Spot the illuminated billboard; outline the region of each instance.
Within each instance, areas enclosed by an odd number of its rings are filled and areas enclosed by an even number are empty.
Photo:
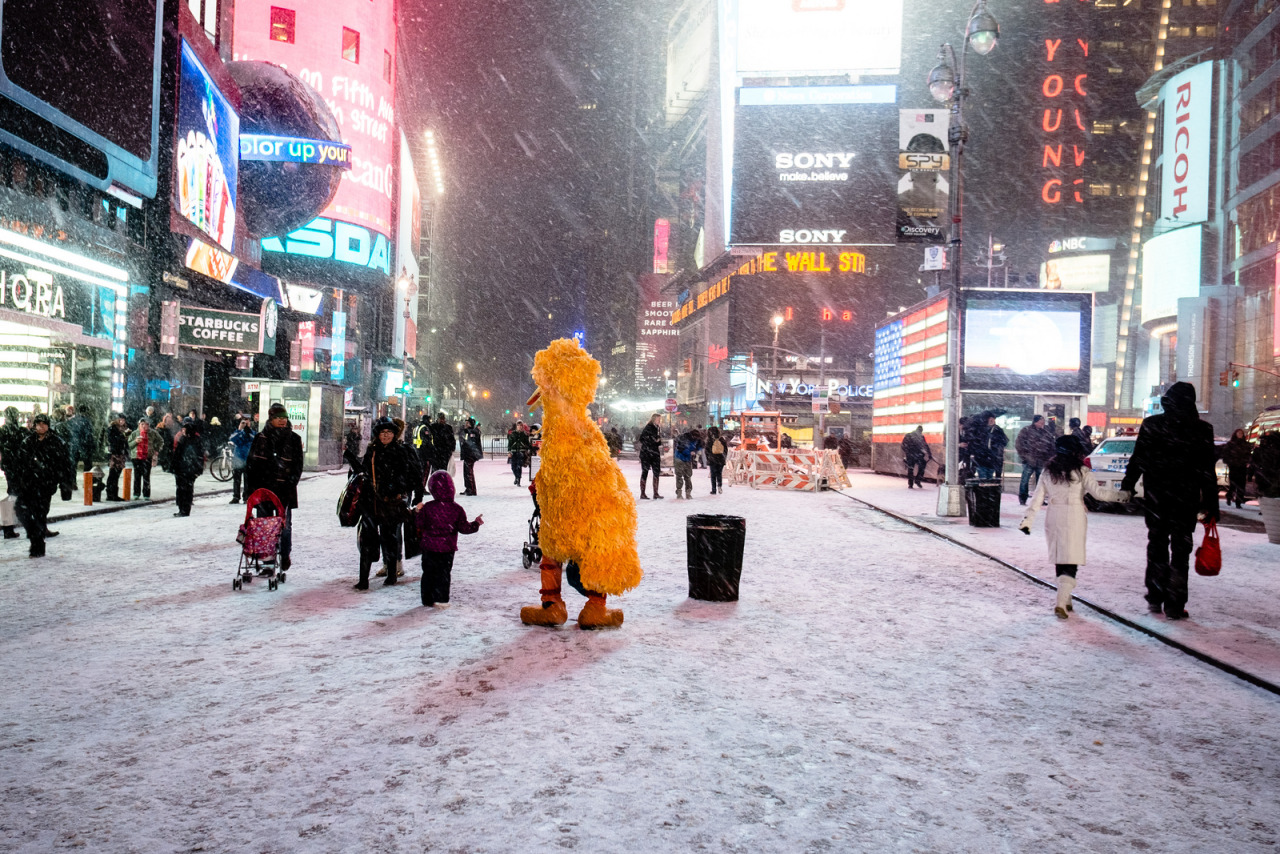
[[[1178,298],[1199,296],[1201,280],[1201,226],[1195,225],[1169,232],[1150,239],[1143,246],[1142,259],[1141,322],[1145,324],[1153,320],[1176,317]]]
[[[181,56],[176,123],[177,141],[174,168],[175,207],[182,216],[228,251],[233,251],[237,193],[239,117],[229,101],[211,77],[187,41],[181,41]]]
[[[417,256],[421,233],[421,192],[408,142],[403,132],[399,132],[399,173],[400,181],[396,246],[397,258],[396,305],[392,353],[416,356],[417,343],[419,263]],[[409,314],[409,323],[404,320],[405,309]]]
[[[341,128],[343,141],[351,146],[350,169],[344,172],[339,190],[327,209],[315,221],[282,239],[263,242],[263,251],[296,254],[309,262],[298,269],[344,276],[363,274],[393,275],[389,243],[394,228],[395,158],[394,99],[395,37],[394,3],[363,0],[314,0],[287,10],[268,0],[239,0],[236,5],[233,50],[235,60],[261,60],[283,66],[324,96]]]
[[[1209,218],[1209,174],[1212,167],[1210,128],[1212,107],[1213,61],[1206,61],[1172,77],[1161,89],[1164,120],[1162,156],[1161,218],[1184,224],[1204,222]]]
[[[843,74],[898,74],[901,65],[903,0],[737,0],[736,52],[738,73],[747,76],[772,77]]]
[[[967,391],[1041,392],[1071,394],[1089,394],[1091,378],[1092,294],[1046,291],[972,290],[965,291],[962,316],[961,355],[961,386]]]
[[[1111,256],[1107,254],[1091,254],[1089,255],[1065,256],[1053,258],[1041,264],[1039,277],[1040,287],[1049,290],[1107,292],[1110,287]]]
[[[766,106],[738,106],[735,115],[734,163],[729,243],[745,245],[858,245],[891,244],[895,241],[898,109],[891,97],[885,103]]]
[[[946,216],[949,204],[948,170],[950,166],[947,140],[950,112],[941,109],[925,110],[904,109],[899,111],[897,205],[896,225],[898,243],[943,243],[947,238]]]
[[[158,188],[157,161],[159,140],[160,66],[163,6],[155,0],[98,0],[92,3],[67,0],[4,0],[0,8],[0,140],[104,192],[117,184],[136,194],[154,198]]]

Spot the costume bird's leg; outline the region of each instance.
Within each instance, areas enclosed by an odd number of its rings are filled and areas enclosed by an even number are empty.
[[[541,593],[542,602],[540,606],[526,606],[521,609],[521,622],[527,625],[552,626],[563,625],[567,620],[567,610],[561,595],[561,586],[562,568],[560,564],[549,557],[543,556],[540,567],[542,588]]]
[[[578,617],[578,622],[581,629],[611,628],[621,626],[624,618],[623,611],[616,609],[611,610],[606,608],[606,595],[588,591],[588,600]]]

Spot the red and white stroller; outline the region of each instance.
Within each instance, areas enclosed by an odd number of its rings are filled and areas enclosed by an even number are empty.
[[[287,579],[284,571],[278,571],[280,544],[285,524],[285,509],[279,498],[272,492],[266,489],[258,489],[246,499],[246,514],[244,523],[240,526],[237,540],[242,546],[238,570],[232,585],[234,590],[241,590],[243,583],[251,583],[255,574],[267,577],[269,590],[274,590]]]

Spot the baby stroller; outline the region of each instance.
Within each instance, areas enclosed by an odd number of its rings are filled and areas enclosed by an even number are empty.
[[[541,562],[542,554],[539,544],[540,521],[541,517],[536,492],[536,483],[530,483],[529,488],[534,504],[534,511],[528,523],[528,538],[522,548],[523,567],[530,568],[533,564]]]
[[[251,583],[255,573],[267,577],[269,590],[277,590],[278,584],[286,580],[286,572],[278,571],[280,543],[285,523],[285,509],[279,498],[272,492],[266,489],[258,489],[246,499],[246,510],[245,521],[240,527],[237,540],[242,546],[238,569],[232,584],[234,590],[241,590],[244,583]]]

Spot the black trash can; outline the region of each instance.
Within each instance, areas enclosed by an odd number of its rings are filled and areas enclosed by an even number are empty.
[[[687,516],[687,561],[690,598],[722,602],[737,601],[745,542],[745,518],[736,516],[700,514]]]
[[[1000,526],[1000,507],[1003,482],[999,479],[975,479],[966,480],[965,489],[966,502],[970,527],[988,528]]]

